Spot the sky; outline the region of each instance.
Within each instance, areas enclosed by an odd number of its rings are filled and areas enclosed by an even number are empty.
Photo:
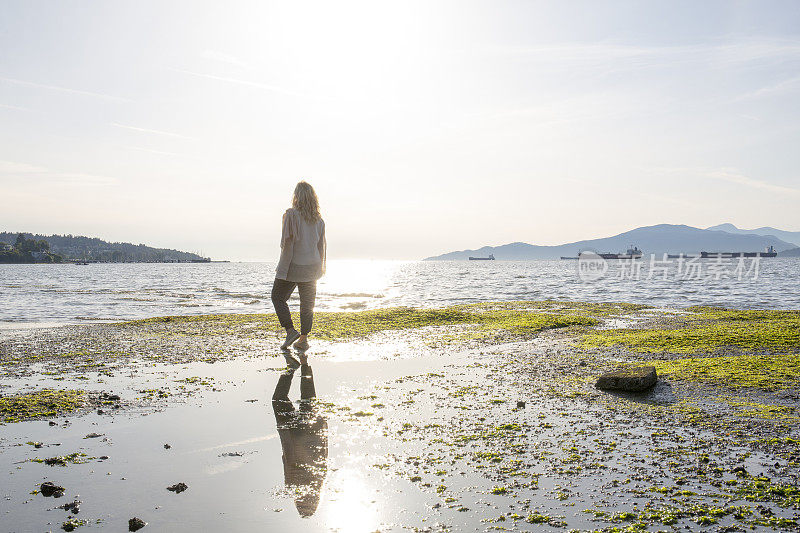
[[[729,221],[743,228],[767,226],[800,231],[800,2],[752,1],[529,1],[269,2],[4,0],[0,5],[0,230],[83,235],[199,252],[217,259],[260,261],[277,259],[281,216],[299,179],[307,179],[317,190],[326,224],[330,258],[416,259],[449,251],[518,241],[548,245],[613,235],[639,226],[666,223],[705,227]]]

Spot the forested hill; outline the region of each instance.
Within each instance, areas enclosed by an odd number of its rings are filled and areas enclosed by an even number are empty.
[[[98,238],[68,235],[35,235],[24,233],[26,239],[43,240],[49,244],[49,252],[60,256],[65,260],[76,260],[110,262],[196,262],[209,260],[195,253],[185,252],[172,249],[155,248],[140,244],[136,245],[122,242],[107,242]],[[4,244],[12,245],[16,242],[18,233],[0,232],[0,251]]]

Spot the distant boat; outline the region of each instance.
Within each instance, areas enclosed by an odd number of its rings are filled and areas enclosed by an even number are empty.
[[[700,258],[707,258],[720,259],[747,257],[747,258],[760,257],[776,257],[777,253],[774,248],[774,246],[770,246],[763,252],[710,252],[702,251]]]
[[[493,254],[491,254],[487,257],[474,257],[470,256],[468,259],[472,261],[475,260],[495,260],[495,258]]]
[[[644,253],[637,246],[631,245],[624,254],[622,253],[612,253],[608,252],[595,254],[604,259],[640,259]],[[592,252],[581,252],[579,256],[589,253],[594,253]]]

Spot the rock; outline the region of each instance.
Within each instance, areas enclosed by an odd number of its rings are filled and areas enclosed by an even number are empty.
[[[596,383],[596,388],[604,390],[617,390],[635,392],[644,391],[653,387],[657,380],[657,375],[655,367],[651,366],[644,366],[642,367],[627,367],[606,373],[599,377]]]
[[[130,532],[134,532],[145,527],[147,523],[140,519],[136,517],[129,519],[128,525]]]
[[[166,488],[168,489],[167,490],[174,492],[178,494],[188,489],[188,485],[182,482],[181,482]]]
[[[732,471],[733,473],[737,475],[737,477],[748,477],[749,474],[745,468],[746,467],[740,466],[736,466]]]
[[[97,414],[99,415],[103,415],[105,412],[101,409],[97,409]]]
[[[71,532],[76,530],[75,529],[81,525],[83,524],[79,522],[77,523],[73,520],[68,520],[62,524],[61,529],[67,532]]]
[[[80,505],[82,502],[76,499],[72,502],[66,503],[58,507],[66,511],[70,511],[74,514],[78,514],[80,510]]]
[[[90,433],[85,436],[84,439],[89,439],[102,437],[103,435],[104,434],[93,433],[95,432],[91,433]]]
[[[53,421],[49,421],[48,424],[50,426],[56,426],[57,424],[57,423]]]
[[[164,449],[170,449],[171,447],[171,445],[169,444],[164,444]]]
[[[526,404],[525,401],[517,401],[517,405],[516,403],[517,408],[525,408]]]
[[[48,481],[49,482],[42,483],[40,487],[40,491],[43,496],[48,497],[52,496],[59,497],[64,494],[65,488]]]

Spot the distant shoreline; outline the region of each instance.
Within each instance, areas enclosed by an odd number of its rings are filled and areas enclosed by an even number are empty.
[[[217,263],[229,263],[232,261],[226,260],[202,260],[180,261],[91,261],[69,260],[63,260],[59,262],[25,261],[18,262],[4,261],[0,261],[0,265],[28,264],[51,265],[77,265],[102,264],[194,264]]]

